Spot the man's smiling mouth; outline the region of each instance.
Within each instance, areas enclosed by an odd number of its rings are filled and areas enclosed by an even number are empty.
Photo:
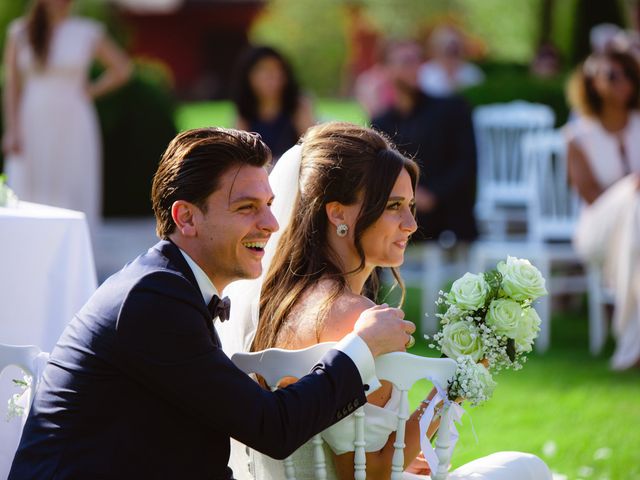
[[[245,242],[241,243],[247,248],[248,248],[253,251],[259,252],[263,252],[267,242],[265,241],[259,241],[255,242]]]

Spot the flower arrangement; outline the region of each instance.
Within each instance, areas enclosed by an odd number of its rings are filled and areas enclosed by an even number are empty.
[[[490,398],[496,385],[490,372],[505,369],[520,369],[526,360],[526,353],[530,352],[540,329],[540,319],[532,305],[535,299],[547,294],[545,280],[538,269],[525,259],[508,257],[506,262],[500,262],[496,269],[480,274],[467,273],[454,282],[449,292],[441,292],[437,303],[444,308],[444,313],[438,314],[442,329],[434,335],[429,347],[439,349],[443,355],[456,360],[458,365],[454,378],[447,387],[450,401],[462,397],[473,405],[479,405]]]
[[[15,386],[20,388],[22,392],[11,395],[8,401],[8,406],[6,420],[9,421],[13,418],[19,418],[23,416],[25,411],[24,400],[24,396],[27,390],[31,387],[32,381],[32,377],[29,375],[24,375],[22,380],[14,379],[12,380]]]
[[[6,175],[0,173],[0,207],[13,207],[18,203],[18,199],[14,192],[10,189],[6,183]]]

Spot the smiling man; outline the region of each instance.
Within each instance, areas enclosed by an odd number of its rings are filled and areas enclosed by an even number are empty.
[[[267,392],[233,365],[223,352],[212,322],[228,317],[228,304],[217,295],[233,280],[259,277],[264,246],[278,226],[269,208],[273,198],[265,167],[270,158],[269,150],[255,133],[212,128],[184,131],[173,140],[162,157],[153,182],[152,199],[160,242],[107,280],[68,325],[50,357],[35,397],[9,479],[231,479],[233,474],[228,467],[229,437],[276,458],[285,458],[308,439],[366,401],[365,391],[377,387],[372,358],[385,352],[402,350],[415,326],[402,319],[402,311],[382,306],[364,311],[352,332],[334,347],[305,378],[277,392]]]

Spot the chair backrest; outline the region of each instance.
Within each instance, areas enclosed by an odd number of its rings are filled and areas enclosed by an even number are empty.
[[[530,132],[543,131],[553,128],[555,117],[553,110],[549,106],[521,101],[480,106],[474,110],[473,118],[478,154],[478,189],[477,193],[478,203],[489,209],[499,206],[526,206],[528,196],[527,192],[528,170],[521,151],[521,141],[523,136]]]
[[[395,352],[378,357],[375,362],[378,379],[390,381],[400,392],[400,406],[397,414],[398,420],[392,467],[392,479],[401,479],[404,462],[404,448],[405,424],[409,417],[408,391],[419,379],[430,379],[445,387],[456,370],[456,361],[444,358],[440,359],[422,357],[402,352]],[[307,374],[323,355],[333,347],[334,343],[323,343],[301,350],[269,349],[261,352],[245,353],[237,353],[232,356],[232,361],[246,373],[254,373],[262,376],[270,388],[275,389],[281,380],[288,377],[299,378]],[[354,480],[362,480],[366,479],[365,432],[364,425],[365,417],[364,410],[361,406],[355,413],[354,458]],[[325,479],[327,471],[322,439],[319,434],[312,438],[315,479]],[[284,461],[286,480],[296,479],[293,462],[290,457]],[[441,458],[440,469],[448,469],[450,458]],[[436,452],[443,452],[447,449],[439,450],[436,445]]]
[[[20,368],[27,374],[32,377],[31,387],[29,392],[28,405],[30,406],[33,395],[40,380],[41,368],[39,360],[43,356],[41,351],[37,346],[29,345],[12,345],[0,344],[0,373],[6,368],[10,366],[16,366]]]
[[[580,199],[569,183],[566,153],[566,143],[561,133],[555,129],[551,131],[531,133],[524,136],[522,142],[522,150],[530,169],[530,200],[528,212],[528,232],[530,240],[539,242],[554,241],[571,241],[580,209]]]

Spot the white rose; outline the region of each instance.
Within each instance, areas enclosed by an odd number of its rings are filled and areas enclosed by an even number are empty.
[[[484,401],[492,397],[496,384],[487,368],[486,368],[481,364],[477,363],[469,372],[470,383],[478,388],[479,397]]]
[[[540,330],[540,326],[541,320],[534,308],[529,307],[529,308],[524,309],[522,317],[518,325],[517,332],[515,338],[516,351],[523,353],[531,351],[533,343],[537,337]]]
[[[539,297],[547,294],[545,286],[545,280],[538,269],[525,259],[520,259],[509,256],[506,262],[500,262],[497,267],[502,276],[502,288],[507,295],[512,298],[519,301],[534,300]]]
[[[517,337],[520,323],[522,319],[523,313],[522,307],[517,301],[504,298],[498,299],[492,301],[487,312],[486,319],[486,323],[493,328],[496,334],[506,336],[513,339]]]
[[[472,274],[468,272],[454,282],[448,295],[448,301],[463,310],[475,310],[484,306],[486,298],[490,291],[490,287],[482,274]]]
[[[475,362],[483,358],[483,345],[480,333],[476,326],[466,321],[457,321],[459,322],[450,323],[445,326],[442,331],[441,350],[448,358],[457,359],[462,356],[471,356]]]

